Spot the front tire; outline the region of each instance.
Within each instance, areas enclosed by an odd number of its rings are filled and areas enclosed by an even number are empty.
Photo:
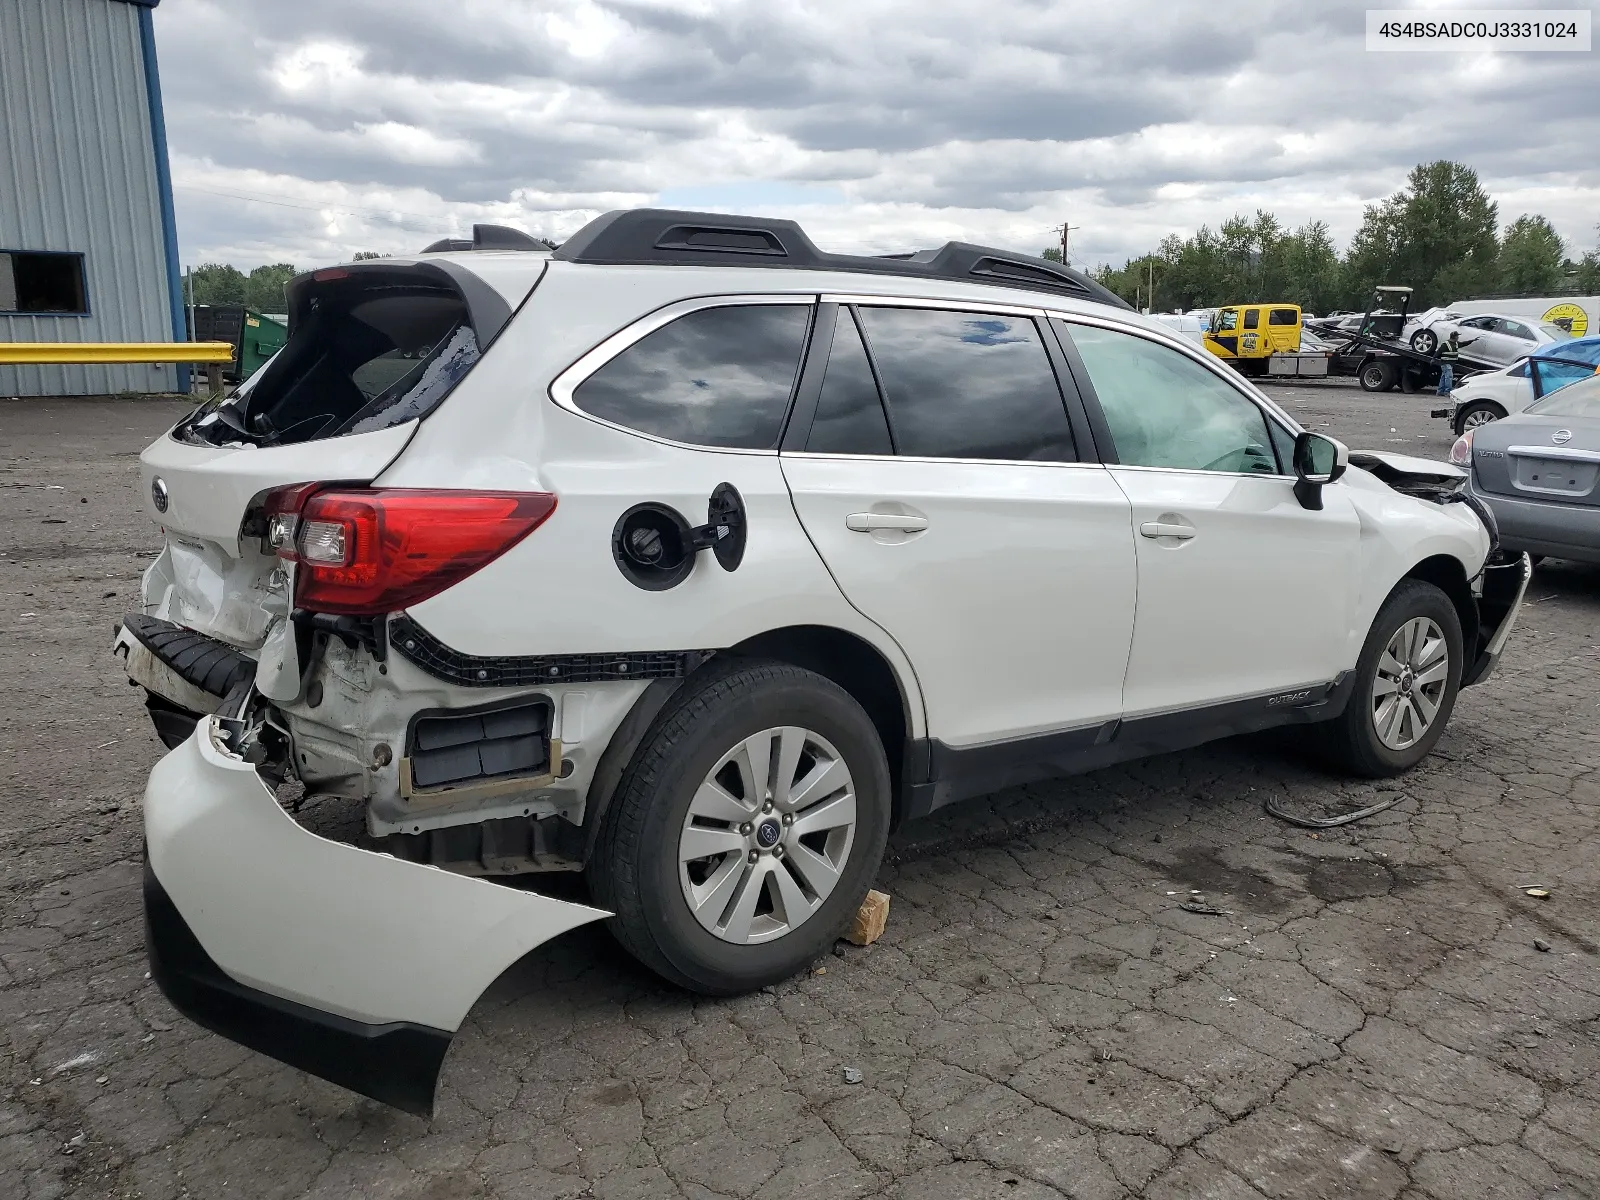
[[[1374,621],[1357,664],[1353,692],[1343,714],[1323,727],[1326,753],[1334,765],[1360,777],[1383,778],[1409,771],[1434,748],[1453,710],[1464,663],[1463,637],[1459,617],[1449,597],[1435,585],[1413,579],[1403,581],[1391,594]]]
[[[1500,406],[1489,401],[1477,401],[1464,406],[1456,416],[1456,431],[1458,436],[1470,429],[1474,429],[1503,418],[1507,415]]]
[[[1410,340],[1411,348],[1419,353],[1432,356],[1438,347],[1438,338],[1432,329],[1422,329],[1415,333]]]
[[[605,815],[588,871],[595,900],[615,913],[609,927],[626,950],[670,982],[707,995],[731,995],[756,989],[793,975],[827,950],[851,921],[880,867],[890,817],[890,780],[884,749],[871,719],[847,692],[813,672],[784,663],[734,659],[690,680],[656,723],[633,758]]]

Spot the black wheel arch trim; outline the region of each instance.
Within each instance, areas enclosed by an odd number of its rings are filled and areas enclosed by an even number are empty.
[[[152,978],[174,1008],[197,1024],[232,1041],[372,1099],[425,1118],[431,1117],[438,1075],[453,1036],[451,1032],[406,1022],[370,1024],[287,1000],[238,982],[226,974],[205,951],[146,861],[143,888],[147,956]]]

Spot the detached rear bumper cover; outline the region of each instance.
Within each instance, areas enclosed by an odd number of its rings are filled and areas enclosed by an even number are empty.
[[[223,748],[214,717],[206,717],[189,739],[153,770],[144,801],[148,863],[145,901],[152,976],[178,1010],[218,1033],[370,1097],[425,1116],[430,1111],[437,1074],[451,1038],[484,988],[523,954],[563,932],[609,915],[602,911],[450,873],[323,839],[301,827],[283,811],[252,767]]]
[[[1485,569],[1483,594],[1478,601],[1480,617],[1480,650],[1476,659],[1463,674],[1461,686],[1470,686],[1483,681],[1493,672],[1517,620],[1533,570],[1531,559],[1525,552],[1508,563]]]

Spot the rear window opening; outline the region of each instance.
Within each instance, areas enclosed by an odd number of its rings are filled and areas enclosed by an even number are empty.
[[[290,332],[285,347],[222,402],[204,405],[173,431],[180,440],[209,444],[283,445],[385,429],[429,414],[476,364],[483,350],[471,305],[444,275],[429,268],[349,268],[304,275],[289,284]]]

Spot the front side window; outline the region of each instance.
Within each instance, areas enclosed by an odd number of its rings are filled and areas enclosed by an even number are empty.
[[[646,335],[594,372],[573,391],[573,402],[584,412],[633,430],[675,441],[720,448],[769,449],[777,445],[797,375],[811,311],[809,305],[722,305],[689,313]]]
[[[996,460],[1075,461],[1075,448],[1061,393],[1038,329],[1030,317],[946,310],[867,307],[858,311],[884,390],[898,454],[911,456]]]
[[[1173,349],[1133,335],[1075,323],[1067,327],[1087,369],[1121,463],[1142,466],[1245,473],[1278,474],[1279,470],[1266,419],[1260,409],[1221,378]]]
[[[1236,330],[1238,326],[1238,311],[1234,309],[1226,309],[1218,314],[1216,329],[1219,332],[1227,332]]]
[[[824,453],[886,455],[893,454],[893,444],[876,382],[854,319],[849,309],[841,309],[838,313],[831,349],[816,412],[806,445],[807,450]]]

